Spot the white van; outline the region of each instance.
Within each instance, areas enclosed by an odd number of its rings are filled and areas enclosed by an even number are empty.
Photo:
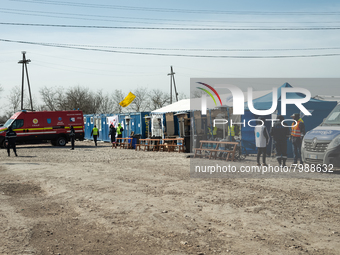
[[[335,167],[340,167],[340,104],[338,104],[322,123],[317,127],[310,131],[306,133],[302,142],[301,155],[304,163],[311,164],[327,164],[327,165],[331,164]]]

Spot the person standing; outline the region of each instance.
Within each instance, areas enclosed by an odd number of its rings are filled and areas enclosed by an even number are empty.
[[[12,147],[13,150],[15,154],[15,156],[17,156],[16,149],[16,139],[17,135],[15,131],[11,129],[13,128],[11,127],[12,126],[8,127],[5,137],[5,139],[7,142],[7,152],[9,157],[10,155],[10,148]]]
[[[70,134],[71,146],[72,146],[71,150],[74,150],[75,138],[75,134],[76,136],[74,128],[72,125],[70,128]]]
[[[295,113],[291,116],[295,121],[297,121],[292,123],[291,131],[291,135],[290,139],[292,143],[293,154],[294,160],[294,164],[297,164],[298,159],[300,159],[300,164],[304,164],[303,163],[301,156],[301,147],[303,138],[305,134],[305,126],[303,121],[300,117],[300,114],[296,113]]]
[[[208,128],[208,135],[211,137],[216,137],[217,135],[217,131],[218,129],[215,125],[215,128],[214,126],[212,130],[211,125],[209,125]]]
[[[91,132],[91,137],[92,135],[95,143],[95,146],[97,146],[97,137],[99,137],[99,131],[97,127],[96,126],[95,124]]]
[[[236,142],[235,141],[235,137],[234,139],[235,135],[235,125],[231,126],[229,126],[228,129],[228,135],[230,139],[230,141]]]
[[[287,155],[287,138],[289,138],[290,134],[290,132],[289,127],[286,127],[282,125],[282,120],[283,122],[284,118],[282,115],[278,115],[277,118],[280,121],[276,121],[272,127],[270,131],[270,135],[272,136],[275,143],[276,153],[276,158],[280,166],[284,166],[286,165]]]
[[[255,135],[256,147],[258,148],[257,157],[257,166],[261,166],[260,161],[261,153],[262,155],[262,166],[267,166],[266,161],[266,148],[269,142],[269,136],[268,131],[264,124],[265,118],[259,118],[258,124],[255,128]]]
[[[110,127],[109,134],[111,141],[112,145],[112,149],[115,145],[115,139],[116,133],[116,129],[111,123]]]
[[[117,132],[117,138],[122,138],[122,133],[124,129],[123,128],[119,122],[118,125],[116,132]],[[121,143],[121,140],[120,141]]]

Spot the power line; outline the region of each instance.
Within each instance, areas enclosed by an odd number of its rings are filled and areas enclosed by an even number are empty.
[[[295,23],[304,24],[329,24],[340,23],[340,21],[303,21],[295,22],[281,21],[277,22],[273,21],[245,21],[243,20],[239,21],[231,20],[233,21],[221,20],[203,20],[181,19],[169,19],[149,18],[127,17],[119,16],[97,15],[86,14],[72,13],[48,12],[44,11],[35,11],[23,10],[4,8],[0,8],[0,12],[4,13],[8,13],[22,15],[31,16],[32,13],[35,16],[44,16],[49,17],[64,18],[88,20],[109,21],[118,21],[115,19],[122,19],[122,22],[128,22],[125,20],[135,20],[140,21],[148,20],[146,21],[178,22],[209,23],[226,23],[231,24],[235,23],[240,24],[247,24],[251,23],[252,24],[256,23],[259,24],[264,23],[269,24],[267,23],[274,24],[288,24],[292,23],[297,24]],[[63,15],[61,16],[51,16],[53,15]],[[92,18],[85,18],[90,17]]]
[[[112,53],[132,54],[139,55],[159,56],[176,57],[180,57],[203,58],[233,58],[254,59],[263,58],[261,59],[270,58],[300,58],[323,57],[340,56],[340,53],[315,54],[293,55],[285,55],[263,56],[255,56],[219,55],[196,55],[176,54],[158,53],[140,52],[122,51],[103,49],[94,48],[76,47],[70,46],[63,44],[41,43],[37,42],[19,41],[3,39],[0,39],[1,42],[17,43],[35,45],[51,47],[63,48],[81,50],[90,51],[94,51]]]
[[[4,22],[0,22],[0,25],[23,26],[49,27],[75,28],[80,28],[103,29],[116,29],[139,30],[164,30],[199,31],[291,31],[326,30],[339,30],[340,27],[287,27],[275,28],[271,27],[261,28],[238,28],[234,27],[224,28],[207,28],[173,27],[142,27],[110,26],[97,26],[93,25],[89,26],[83,25],[76,25],[54,24],[46,24],[20,23]]]
[[[274,48],[270,49],[266,48],[266,49],[261,48],[255,49],[256,48],[248,49],[235,49],[237,48],[231,49],[217,49],[195,48],[167,48],[145,47],[139,47],[115,46],[93,45],[75,44],[71,44],[51,43],[44,43],[42,44],[51,45],[55,45],[72,47],[95,48],[104,48],[119,49],[140,50],[163,51],[200,51],[221,52],[225,51],[236,52],[241,52],[272,51],[307,51],[330,50],[340,50],[340,47],[322,47],[316,48],[318,47],[310,48]]]
[[[11,1],[31,3],[35,3],[53,5],[58,5],[78,7],[91,8],[99,8],[123,10],[141,11],[156,12],[166,12],[189,13],[193,13],[216,14],[221,14],[244,15],[328,15],[339,15],[340,12],[308,12],[304,11],[296,12],[289,12],[261,11],[233,11],[211,10],[186,9],[164,8],[158,8],[142,7],[130,6],[98,4],[98,3],[95,4],[81,3],[62,1],[40,0],[11,0]]]
[[[2,10],[0,8],[0,12],[3,13],[15,14],[27,16],[32,16],[32,13],[34,13],[34,17],[39,16],[39,17],[60,18],[65,19],[65,18],[69,19],[78,20],[102,21],[110,22],[114,22],[135,23],[151,24],[156,25],[154,24],[172,25],[168,23],[162,23],[156,22],[158,23],[152,22],[139,21],[125,20],[119,20],[119,18],[122,19],[129,19],[129,18],[119,17],[111,17],[111,19],[107,19],[97,18],[86,18],[86,16],[92,16],[97,17],[94,15],[83,15],[75,14],[76,15],[83,16],[85,17],[75,17],[74,18],[74,14],[71,14],[63,13],[65,14],[59,13],[60,15],[56,15],[51,12],[46,12],[46,14],[40,14],[45,12],[34,12],[34,11],[30,13],[19,13],[21,12]],[[118,20],[116,19],[112,19],[113,18],[118,18]],[[134,18],[130,19],[138,20]],[[106,17],[110,17],[108,16],[103,16]],[[65,15],[63,16],[59,16],[61,15]],[[139,20],[143,20],[142,18]],[[175,25],[177,24],[172,24]]]

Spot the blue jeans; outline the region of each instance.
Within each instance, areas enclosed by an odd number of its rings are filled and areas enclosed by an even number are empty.
[[[297,164],[298,159],[300,159],[300,163],[302,164],[301,151],[302,139],[300,138],[295,137],[294,139],[293,137],[292,144],[293,154],[294,160],[294,164]]]

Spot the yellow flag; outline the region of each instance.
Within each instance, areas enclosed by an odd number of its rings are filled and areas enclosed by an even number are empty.
[[[133,93],[129,92],[129,93],[124,99],[124,100],[119,103],[122,107],[127,107],[130,103],[131,105],[131,103],[135,98],[136,97]]]

